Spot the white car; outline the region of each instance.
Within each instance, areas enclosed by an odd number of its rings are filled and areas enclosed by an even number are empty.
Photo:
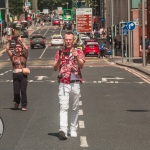
[[[63,47],[64,43],[64,40],[62,36],[63,35],[53,35],[51,38],[51,46],[56,45],[62,45]]]
[[[80,38],[79,42],[80,40],[79,44],[80,43],[81,46],[84,42],[84,40],[89,39],[91,38],[85,35],[84,35]]]

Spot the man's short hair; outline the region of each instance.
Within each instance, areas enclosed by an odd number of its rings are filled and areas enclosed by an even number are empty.
[[[68,31],[64,34],[67,35],[65,34],[69,35],[72,34],[74,36],[73,32],[72,31]]]

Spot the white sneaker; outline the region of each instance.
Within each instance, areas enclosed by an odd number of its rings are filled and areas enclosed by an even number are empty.
[[[73,137],[77,137],[77,131],[70,131],[70,136]]]
[[[62,139],[65,140],[68,138],[67,131],[66,132],[62,130],[59,130],[59,134]]]

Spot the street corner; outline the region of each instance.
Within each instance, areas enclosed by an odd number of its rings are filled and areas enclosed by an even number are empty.
[[[0,140],[2,138],[4,131],[4,123],[1,117],[0,118]]]

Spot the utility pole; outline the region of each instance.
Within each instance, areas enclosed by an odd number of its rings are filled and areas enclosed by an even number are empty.
[[[146,65],[146,62],[145,55],[146,57],[145,52],[145,0],[142,0],[142,44],[143,42],[142,46],[143,60],[143,67],[147,66]]]
[[[114,19],[114,2],[115,1],[111,0],[111,8],[112,18],[111,16],[112,22],[111,30],[112,34],[111,32],[112,40],[112,56],[114,59],[115,54],[114,47],[114,35],[113,31]]]
[[[7,23],[8,25],[9,21],[9,4],[8,0],[5,0],[5,9],[6,7],[5,12],[5,20]]]

